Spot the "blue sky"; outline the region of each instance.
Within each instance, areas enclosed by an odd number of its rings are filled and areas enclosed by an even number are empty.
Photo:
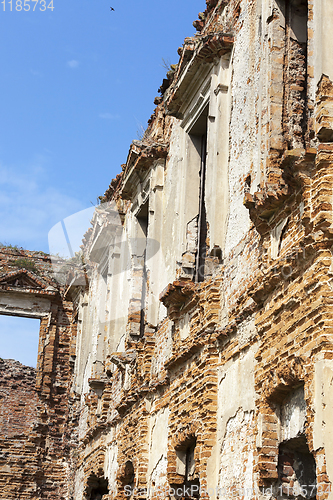
[[[145,125],[154,108],[153,100],[166,72],[161,59],[174,63],[178,61],[177,49],[186,37],[195,33],[192,23],[205,8],[205,0],[170,0],[166,3],[149,0],[53,0],[53,10],[40,11],[44,4],[26,1],[26,9],[30,5],[30,11],[15,11],[16,0],[12,0],[12,12],[9,0],[0,2],[0,52],[1,56],[0,105],[0,242],[48,252],[48,232],[60,220],[95,204],[98,196],[104,193],[113,177],[120,171],[120,165],[126,161],[129,145]],[[11,336],[15,341],[23,326],[13,327],[14,318],[0,317],[0,335],[3,357],[15,357],[18,342],[13,342],[13,355],[9,352]],[[34,327],[27,327],[25,338],[29,339],[28,346],[34,345],[28,364],[35,364],[37,341],[32,342]],[[116,11],[110,12],[111,5]]]
[[[29,12],[19,11],[10,11],[9,1],[5,0],[6,12],[0,2],[0,50],[1,56],[0,105],[0,205],[2,216],[0,220],[0,241],[38,250],[48,251],[47,234],[50,228],[61,219],[96,203],[97,197],[103,193],[126,159],[130,142],[137,137],[137,131],[144,127],[154,108],[153,102],[166,71],[162,66],[162,58],[173,63],[178,61],[177,49],[182,43],[185,36],[191,36],[195,31],[192,25],[199,11],[205,8],[205,0],[171,0],[167,3],[148,0],[133,1],[105,0],[53,0],[54,10],[38,11],[39,3],[33,13],[33,1]],[[112,5],[116,11],[110,11]]]

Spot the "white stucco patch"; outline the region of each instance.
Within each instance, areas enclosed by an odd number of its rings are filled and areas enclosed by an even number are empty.
[[[169,409],[165,409],[158,412],[154,415],[150,417],[150,428],[149,451],[149,459],[147,477],[147,483],[151,489],[162,487],[166,483],[167,465],[168,437],[168,429]]]

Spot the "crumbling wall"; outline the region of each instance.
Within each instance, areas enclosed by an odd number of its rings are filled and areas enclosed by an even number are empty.
[[[331,103],[333,94],[323,17],[323,10],[333,24],[333,13],[326,0],[206,0],[206,8],[194,25],[198,32],[178,49],[179,61],[167,74],[143,140],[133,142],[121,173],[111,182],[84,238],[85,279],[79,283],[73,281],[42,318],[37,384],[43,406],[36,439],[43,442],[40,453],[49,465],[42,467],[46,479],[40,495],[77,500],[141,498],[252,498],[257,497],[328,498],[333,476],[330,428],[332,424],[332,223],[333,160]],[[79,337],[74,350],[77,317]],[[41,283],[40,295],[47,294]],[[37,279],[26,273],[24,279]]]
[[[34,442],[29,443],[27,437],[36,423],[38,411],[38,397],[36,391],[36,370],[13,360],[4,360],[0,359],[0,427],[1,431],[0,446],[1,451],[0,472],[0,498],[17,498],[28,499],[36,497],[36,479],[41,473],[39,460],[34,451]]]
[[[116,282],[110,270],[107,282],[105,328],[99,335],[101,344],[118,348],[100,359],[98,375],[88,363],[83,374],[78,360],[73,380],[80,369],[80,384],[75,385],[80,396],[80,444],[74,498],[89,498],[90,479],[101,482],[108,479],[108,492],[103,498],[157,498],[170,496],[200,498],[250,498],[260,495],[303,497],[328,496],[332,478],[330,440],[324,422],[329,421],[332,344],[331,340],[332,184],[331,82],[328,74],[318,76],[318,68],[330,65],[317,57],[328,38],[318,26],[318,15],[328,2],[291,1],[210,0],[194,25],[198,31],[178,51],[180,58],[164,79],[145,138],[132,144],[124,169],[104,195],[104,215],[114,202],[121,213],[121,225],[127,238],[137,238],[137,223],[144,210],[148,236],[156,239],[160,246],[158,258],[147,264],[146,300],[142,300],[142,269],[126,268],[121,315],[128,309],[127,324],[109,322]],[[99,308],[92,284],[89,301],[81,289],[76,297],[78,310]],[[87,261],[103,232],[96,223],[86,238]],[[92,335],[89,320],[82,315],[81,344]],[[106,249],[101,260],[114,259],[117,252]],[[101,272],[101,262],[94,261],[91,272]]]
[[[75,342],[76,328],[71,302],[64,300],[65,288],[54,279],[52,264],[48,255],[11,248],[3,248],[0,252],[0,313],[40,319],[40,328],[37,369],[26,367],[13,360],[1,360],[0,368],[1,378],[1,405],[0,432],[1,436],[0,497],[7,500],[14,499],[40,499],[67,498],[68,483],[70,479],[69,466],[69,447],[75,446],[76,434],[70,424],[75,418],[75,400],[71,400],[71,410],[69,407],[71,366],[70,359]]]

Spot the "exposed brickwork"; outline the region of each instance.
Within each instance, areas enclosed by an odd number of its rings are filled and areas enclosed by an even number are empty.
[[[36,417],[37,396],[36,393],[36,372],[34,368],[23,366],[19,362],[12,360],[4,360],[0,359],[1,377],[1,414],[0,423],[3,434],[3,437],[10,438],[19,435],[25,435],[33,424]]]
[[[64,301],[62,297],[64,290],[54,279],[52,264],[48,256],[35,252],[5,248],[0,251],[1,281],[0,297],[5,305],[4,312],[10,308],[10,313],[16,315],[40,318],[40,330],[37,369],[26,367],[15,361],[7,360],[0,362],[1,386],[1,417],[0,421],[1,441],[0,498],[8,500],[15,499],[44,499],[65,498],[68,485],[64,479],[69,473],[69,445],[75,443],[75,437],[68,426],[69,412],[69,383],[71,372],[69,360],[71,345],[75,344],[76,327],[73,321],[73,303]]]
[[[35,369],[21,365],[18,361],[10,360],[4,360],[0,359],[0,426],[1,430],[0,447],[1,451],[0,466],[0,498],[15,498],[18,494],[23,499],[34,498],[36,493],[36,477],[40,474],[38,457],[35,453],[35,447],[32,442],[28,443],[27,436],[32,431],[37,419],[38,398],[35,387],[36,375]]]
[[[83,241],[85,280],[78,285],[70,273],[71,286],[46,290],[42,277],[32,270],[16,275],[9,260],[16,257],[6,250],[0,284],[0,293],[44,294],[51,303],[46,315],[42,312],[37,376],[37,425],[23,444],[38,459],[35,496],[21,496],[18,479],[7,497],[89,500],[184,498],[217,498],[300,497],[295,487],[307,487],[305,498],[327,499],[333,478],[333,458],[331,450],[333,357],[332,328],[332,224],[333,160],[331,103],[333,86],[327,74],[314,81],[318,69],[314,49],[325,34],[315,32],[314,1],[256,2],[251,0],[209,1],[194,25],[198,32],[179,48],[179,63],[171,67],[155,101],[156,106],[143,140],[133,142],[121,173],[110,183]],[[194,282],[198,251],[205,262],[202,281]],[[200,485],[202,491],[191,494],[167,490]],[[206,230],[205,245],[198,247],[202,229]],[[207,152],[197,140],[206,133]],[[25,460],[17,470],[19,479],[26,469]],[[157,240],[159,252],[152,255],[152,242]],[[118,213],[120,220],[108,219],[111,213]],[[4,472],[0,480],[7,481],[9,472]],[[115,243],[115,232],[124,238]],[[219,160],[226,148],[225,162]],[[206,218],[203,228],[197,222]],[[11,446],[7,452],[16,457]]]

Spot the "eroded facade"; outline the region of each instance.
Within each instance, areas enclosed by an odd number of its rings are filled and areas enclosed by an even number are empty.
[[[330,48],[330,30],[333,25],[333,4],[328,0],[207,0],[206,9],[193,24],[198,32],[178,49],[179,61],[167,74],[143,140],[133,142],[121,173],[111,183],[93,217],[92,226],[84,236],[82,267],[71,274],[63,297],[72,302],[72,324],[77,332],[67,367],[71,369],[68,391],[70,415],[66,424],[73,437],[65,458],[66,489],[59,498],[88,499],[227,498],[329,498],[333,476],[332,436],[333,422],[332,262],[333,120],[333,61]]]
[[[70,474],[70,443],[75,442],[75,431],[71,430],[70,423],[72,419],[70,382],[72,373],[71,364],[71,355],[75,354],[75,344],[76,326],[72,301],[65,298],[66,287],[54,279],[53,265],[49,257],[42,253],[10,248],[0,248],[0,314],[40,319],[40,326],[37,368],[27,367],[16,361],[0,359],[0,498],[5,500],[20,499],[24,500],[43,499],[53,500],[68,497]],[[55,258],[53,264],[57,267]]]

